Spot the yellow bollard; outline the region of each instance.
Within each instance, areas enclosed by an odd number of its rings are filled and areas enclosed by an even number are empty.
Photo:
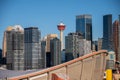
[[[112,70],[111,69],[107,69],[106,72],[106,80],[112,80]]]

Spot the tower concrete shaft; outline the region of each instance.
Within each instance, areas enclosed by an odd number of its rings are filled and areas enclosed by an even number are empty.
[[[61,47],[61,52],[63,49],[63,30],[60,31],[60,35]]]

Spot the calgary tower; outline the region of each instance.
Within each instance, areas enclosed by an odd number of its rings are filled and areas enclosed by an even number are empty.
[[[58,29],[60,32],[60,36],[61,46],[61,50],[63,50],[63,32],[65,28],[65,24],[61,23],[57,25]]]

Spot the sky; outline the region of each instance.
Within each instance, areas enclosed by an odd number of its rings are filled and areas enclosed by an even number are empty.
[[[43,37],[47,35],[48,34],[53,34],[51,33],[58,34],[59,36],[59,32],[57,29],[57,23],[58,25],[61,21],[66,25],[66,29],[64,31],[64,36],[71,32],[75,32],[76,26],[76,16],[78,15],[87,14],[91,14],[92,16],[93,37],[93,40],[97,40],[97,39],[102,37],[103,35],[103,15],[110,14],[114,15],[113,16],[113,21],[117,19],[118,19],[118,15],[120,14],[120,0],[0,0],[0,48],[2,48],[3,36],[4,32],[8,26],[20,25],[24,28],[29,27],[39,27],[39,29],[41,32],[41,36]]]

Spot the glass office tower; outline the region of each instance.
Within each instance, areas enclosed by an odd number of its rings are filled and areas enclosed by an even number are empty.
[[[120,20],[120,14],[119,16],[119,22]]]
[[[108,15],[104,15],[103,18],[103,42],[102,49],[111,50],[113,50],[112,37],[112,15],[110,14]]]
[[[84,39],[89,40],[92,42],[92,17],[93,16],[89,15],[85,14],[87,15],[80,15],[76,16],[76,32],[78,32],[82,33]]]
[[[56,38],[55,38],[51,40],[50,39],[50,44],[51,58],[51,66],[55,66],[56,65],[61,64],[61,43],[60,39]]]
[[[24,31],[24,37],[25,51],[25,70],[30,69],[39,69],[41,66],[41,49],[40,36],[40,32],[37,27],[28,27],[30,28],[25,28]]]

